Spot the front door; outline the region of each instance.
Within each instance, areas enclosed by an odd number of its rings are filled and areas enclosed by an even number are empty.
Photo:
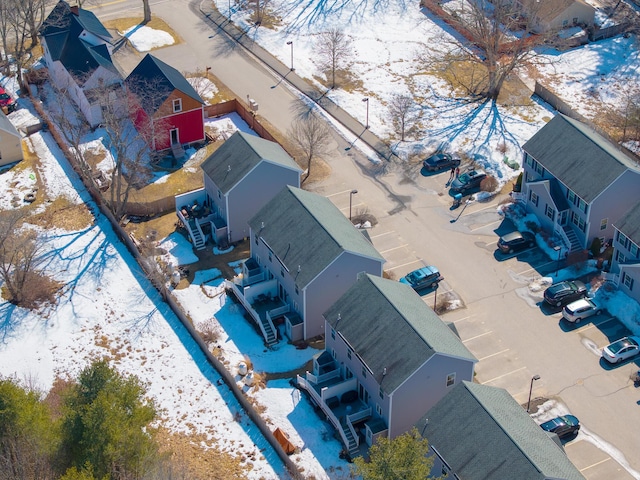
[[[559,212],[558,223],[561,226],[565,226],[567,223],[567,210],[563,210],[565,211]]]
[[[179,143],[178,129],[173,129],[171,130],[170,131],[170,137],[171,145],[174,145]]]

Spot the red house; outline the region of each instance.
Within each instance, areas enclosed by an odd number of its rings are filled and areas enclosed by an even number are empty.
[[[180,72],[148,53],[125,80],[125,86],[136,108],[132,115],[136,128],[147,140],[151,148],[156,151],[172,148],[180,150],[181,146],[204,141],[205,137],[204,124],[204,103],[200,96]]]

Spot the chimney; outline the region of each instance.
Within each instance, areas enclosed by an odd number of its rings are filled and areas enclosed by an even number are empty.
[[[79,15],[79,9],[78,5],[73,5],[75,6],[70,6],[70,12],[77,16]]]

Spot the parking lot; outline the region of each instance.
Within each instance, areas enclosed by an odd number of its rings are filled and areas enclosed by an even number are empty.
[[[348,195],[350,190],[337,188],[325,193],[347,217],[350,210],[369,210],[380,222],[368,231],[374,245],[386,260],[385,271],[396,279],[424,265],[436,265],[444,277],[436,295],[450,293],[460,301],[457,307],[442,315],[443,320],[453,326],[466,346],[479,360],[476,366],[476,382],[506,389],[518,403],[527,406],[530,386],[532,396],[553,399],[562,403],[581,420],[583,429],[575,439],[565,443],[565,452],[588,480],[639,478],[637,453],[640,442],[635,425],[640,424],[640,395],[630,380],[630,373],[638,369],[640,361],[628,361],[618,366],[610,366],[600,359],[601,347],[629,333],[622,324],[606,312],[586,320],[576,326],[561,320],[561,312],[541,308],[543,289],[533,293],[528,286],[541,277],[553,273],[564,266],[561,262],[550,260],[537,246],[508,256],[497,251],[497,239],[515,227],[496,212],[500,198],[484,202],[474,202],[452,209],[451,200],[444,185],[446,174],[423,176],[413,185],[402,181],[401,175],[389,175],[388,181],[409,198],[402,209],[390,211],[377,205],[379,201],[369,194]],[[435,291],[421,292],[425,303],[433,307]],[[624,411],[626,415],[615,415],[615,411]],[[541,378],[532,382],[534,375]]]

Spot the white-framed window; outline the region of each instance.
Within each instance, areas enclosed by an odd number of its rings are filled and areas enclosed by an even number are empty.
[[[567,197],[570,203],[575,204],[576,196],[574,192],[570,190],[568,190],[567,195]]]
[[[600,230],[605,230],[607,228],[608,222],[608,218],[605,218],[601,220]]]
[[[540,176],[544,176],[544,169],[540,163],[536,161],[534,165],[535,170]]]
[[[378,404],[376,404],[376,411],[379,416],[382,416],[382,409],[380,405]]]
[[[446,382],[446,386],[448,387],[454,385],[455,381],[456,375],[455,373],[450,373],[452,374],[447,375]]]
[[[627,248],[629,240],[622,232],[618,231],[618,241],[623,247]]]
[[[616,256],[616,260],[617,262],[622,264],[626,263],[626,257],[619,251],[617,251]]]
[[[545,209],[545,213],[547,217],[551,219],[551,221],[554,221],[555,217],[555,212],[554,208],[547,204]]]
[[[531,191],[530,192],[530,199],[531,203],[537,206],[538,206],[538,196],[535,192]]]
[[[571,212],[572,220],[572,221],[580,230],[584,232],[585,230],[586,225],[584,219],[579,215],[574,212]]]
[[[628,249],[633,257],[638,258],[639,251],[639,247],[634,243],[630,241],[629,244]]]
[[[177,98],[179,99],[174,99],[172,103],[173,107],[173,113],[177,113],[182,111],[182,99]]]
[[[625,286],[631,291],[633,289],[634,279],[625,272],[624,272],[622,277],[622,281]]]

